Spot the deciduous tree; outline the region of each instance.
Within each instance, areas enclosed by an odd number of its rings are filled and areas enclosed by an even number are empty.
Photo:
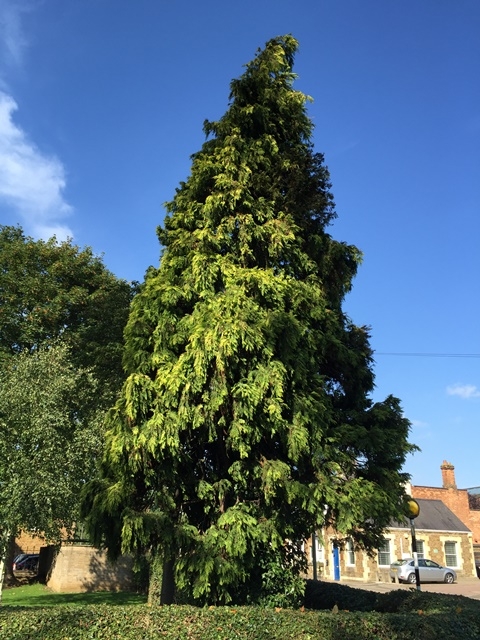
[[[149,270],[142,290],[133,303],[126,331],[125,365],[128,376],[119,400],[110,414],[102,477],[85,491],[84,512],[96,540],[107,544],[111,553],[150,549],[161,553],[179,586],[199,601],[216,603],[244,599],[246,593],[255,593],[269,557],[293,571],[300,542],[325,522],[370,548],[377,543],[387,523],[402,510],[405,456],[412,448],[408,441],[409,424],[394,397],[373,404],[371,396],[375,378],[367,328],[354,325],[341,307],[361,260],[357,248],[333,239],[326,230],[336,214],[324,157],[313,150],[312,123],[306,111],[307,96],[294,89],[293,59],[298,45],[291,35],[270,40],[231,87],[230,106],[220,121],[204,123],[207,141],[193,159],[191,173],[167,207],[168,214],[158,234],[164,249],[159,268]]]
[[[98,382],[91,372],[80,369],[72,364],[66,345],[58,344],[40,348],[31,354],[24,352],[8,359],[0,371],[0,558],[4,557],[8,541],[22,530],[33,532],[50,542],[57,542],[69,532],[78,519],[79,493],[85,482],[95,476],[97,456],[103,445],[103,427],[96,399],[99,393]]]
[[[49,538],[57,536],[60,528],[69,526],[76,514],[80,478],[91,479],[95,469],[95,455],[100,450],[99,429],[106,409],[112,404],[124,378],[122,366],[123,333],[135,287],[113,275],[89,248],[81,249],[69,241],[64,242],[35,240],[25,235],[20,227],[0,226],[0,526],[5,534],[15,535],[19,527],[40,532]]]
[[[61,340],[70,346],[72,362],[78,366],[93,368],[95,376],[102,382],[102,393],[109,393],[108,402],[112,403],[112,394],[120,388],[123,377],[122,365],[123,331],[127,320],[129,306],[135,287],[108,271],[100,257],[94,255],[90,248],[81,249],[70,241],[58,242],[54,237],[46,241],[33,239],[25,235],[20,227],[0,226],[0,365],[10,356],[26,351],[32,353],[40,346]]]

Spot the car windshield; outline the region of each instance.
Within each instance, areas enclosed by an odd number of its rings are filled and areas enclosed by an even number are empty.
[[[400,559],[402,560],[398,560],[393,563],[392,566],[402,566],[411,562],[411,559]]]

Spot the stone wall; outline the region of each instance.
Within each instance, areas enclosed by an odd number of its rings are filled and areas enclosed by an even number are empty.
[[[96,549],[90,546],[65,545],[61,546],[55,559],[46,585],[54,591],[61,592],[116,591],[132,589],[133,580],[132,559],[124,556],[114,563],[107,561],[106,552]]]
[[[445,542],[456,542],[457,565],[455,569],[458,576],[476,576],[474,563],[471,533],[457,532],[417,530],[416,534],[417,540],[422,540],[424,545],[424,555],[443,566],[447,565],[445,557]],[[354,558],[354,564],[349,564],[349,555],[345,548],[345,541],[338,541],[340,545],[339,554],[340,558],[340,579],[374,582],[391,582],[389,564],[381,567],[378,563],[378,556],[375,551],[372,557],[362,550],[356,550]],[[390,562],[406,557],[411,557],[411,534],[410,529],[392,529],[385,531],[385,539],[389,540],[390,554]],[[325,548],[320,556],[322,560],[318,577],[332,579],[334,578],[332,551],[333,542],[338,538],[329,531],[325,533],[323,537]],[[311,562],[311,540],[304,542],[309,564],[306,577],[313,578],[313,568]]]

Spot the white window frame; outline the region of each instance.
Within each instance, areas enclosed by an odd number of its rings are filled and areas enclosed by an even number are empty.
[[[425,540],[421,539],[420,540],[416,540],[417,554],[418,559],[424,559],[425,557],[425,548],[424,541]]]
[[[321,540],[318,535],[315,536],[316,552],[316,559],[317,563],[323,563],[324,561],[324,547]],[[310,553],[310,559],[313,563],[313,546],[311,546]]]
[[[377,562],[380,567],[389,567],[391,563],[391,540],[388,538],[384,538],[382,545],[379,546],[377,550]],[[380,560],[384,560],[388,553],[388,561],[389,562],[385,563]]]
[[[324,553],[325,551],[322,542],[316,534],[315,538],[316,544],[316,561],[322,563],[324,562]],[[309,555],[309,562],[313,562],[313,548],[312,541],[311,537],[308,541],[308,547],[306,550],[307,541],[302,542],[301,546],[302,552],[306,554],[308,559],[308,553]]]
[[[349,538],[346,543],[345,549],[346,555],[346,566],[355,566],[355,552],[353,540]]]
[[[456,568],[459,566],[458,561],[458,550],[457,541],[451,540],[444,540],[444,547],[445,565],[451,567]],[[447,545],[453,545],[453,554],[451,551],[447,553]],[[454,562],[450,562],[447,558],[454,559]]]

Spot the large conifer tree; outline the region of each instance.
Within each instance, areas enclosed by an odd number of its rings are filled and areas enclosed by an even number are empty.
[[[191,174],[167,206],[168,214],[158,236],[164,248],[159,269],[151,269],[132,307],[126,333],[125,364],[128,377],[117,405],[111,410],[102,482],[91,484],[85,494],[84,512],[97,541],[105,540],[111,552],[156,549],[173,569],[178,584],[203,601],[220,602],[241,597],[243,584],[251,588],[262,567],[261,558],[274,555],[287,563],[288,551],[326,521],[370,548],[377,543],[385,526],[400,509],[406,475],[400,470],[411,447],[407,440],[409,425],[394,397],[373,405],[369,395],[373,389],[372,356],[367,329],[355,326],[341,309],[344,296],[349,290],[361,256],[356,248],[334,240],[326,231],[335,214],[328,173],[321,155],[313,151],[311,122],[306,111],[307,96],[293,88],[292,64],[298,42],[288,35],[270,40],[232,85],[228,111],[218,122],[205,122],[206,142],[193,159]]]

